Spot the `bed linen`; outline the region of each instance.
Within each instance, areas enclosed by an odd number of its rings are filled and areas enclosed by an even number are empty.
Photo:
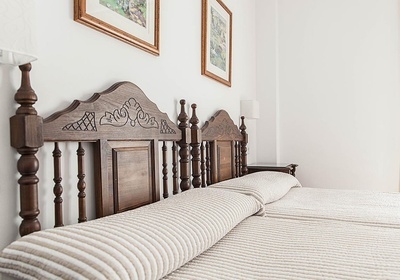
[[[301,187],[300,182],[292,175],[286,173],[271,171],[265,171],[249,174],[244,176],[223,181],[217,183],[209,186],[211,188],[215,188],[249,195],[254,197],[262,204],[267,204],[279,200],[292,188]]]
[[[252,196],[263,204],[262,215],[270,217],[298,218],[312,218],[327,219],[357,223],[365,223],[380,226],[400,227],[400,193],[389,193],[368,191],[313,188],[302,187],[296,178],[286,173],[267,171],[263,171],[247,175],[242,177],[224,181],[210,186],[210,187],[244,194]]]
[[[243,221],[210,249],[205,252],[164,278],[168,280],[197,279],[308,279],[400,279],[400,230],[396,228],[378,227],[360,224],[350,224],[338,221],[314,219],[291,219],[253,216]]]
[[[261,205],[253,197],[226,191],[206,188],[190,190],[162,201],[130,211],[80,224],[36,232],[21,238],[4,249],[0,256],[0,273],[6,273],[16,278],[29,279],[159,279],[176,269],[211,247],[228,233],[234,227],[244,219],[259,211]]]
[[[368,191],[310,188],[302,187],[304,188],[293,188],[284,196],[279,200],[273,203],[265,205],[265,215],[271,217],[302,218],[306,219],[311,217],[316,218],[368,224],[379,226],[387,226],[400,228],[400,193],[388,193]]]

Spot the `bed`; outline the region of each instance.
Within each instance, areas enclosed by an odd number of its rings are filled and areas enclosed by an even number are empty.
[[[21,155],[18,166],[21,198],[21,238],[8,246],[0,253],[0,273],[19,279],[324,279],[398,279],[400,272],[400,256],[399,197],[395,194],[388,194],[374,204],[376,209],[385,206],[373,219],[366,219],[362,211],[370,206],[352,198],[330,211],[320,212],[334,193],[315,193],[305,188],[292,175],[276,172],[259,172],[248,175],[246,154],[248,138],[243,117],[239,128],[226,111],[220,110],[201,126],[193,103],[190,119],[185,111],[186,103],[181,99],[177,125],[164,113],[135,85],[129,82],[117,83],[105,91],[95,94],[87,101],[74,101],[67,109],[54,113],[43,121],[34,108],[36,97],[27,80],[15,98],[21,105],[11,122],[12,145]],[[44,141],[54,142],[54,193],[55,225],[53,229],[40,230],[38,200],[38,162],[36,155]],[[64,226],[60,142],[77,142],[77,188],[79,204],[78,224]],[[85,153],[82,144],[90,144],[93,148],[94,181],[96,193],[96,219],[87,222],[86,211]],[[345,215],[349,210],[346,205],[357,205],[359,210],[350,215]],[[28,76],[30,68],[22,66],[23,75]],[[366,195],[365,199],[372,201],[377,197]],[[172,197],[169,191],[168,184],[172,184]]]

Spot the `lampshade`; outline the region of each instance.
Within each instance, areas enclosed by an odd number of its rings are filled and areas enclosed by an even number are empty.
[[[21,65],[37,60],[35,34],[35,12],[36,14],[35,5],[35,0],[0,0],[0,63],[16,65]]]
[[[259,108],[259,102],[256,100],[241,100],[240,104],[241,106],[241,115],[249,119],[257,119],[260,117]]]

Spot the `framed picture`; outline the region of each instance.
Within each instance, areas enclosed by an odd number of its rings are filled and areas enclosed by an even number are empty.
[[[159,55],[159,22],[160,0],[74,0],[74,20],[97,30],[141,49],[155,55]]]
[[[202,0],[202,54],[201,73],[222,83],[228,86],[231,86],[232,39],[232,13],[224,4],[221,0]]]

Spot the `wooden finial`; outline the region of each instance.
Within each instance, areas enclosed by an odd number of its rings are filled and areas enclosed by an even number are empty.
[[[189,127],[188,122],[188,116],[185,110],[186,101],[183,99],[181,99],[180,102],[181,107],[181,111],[178,117],[179,123],[179,128],[185,128]]]

